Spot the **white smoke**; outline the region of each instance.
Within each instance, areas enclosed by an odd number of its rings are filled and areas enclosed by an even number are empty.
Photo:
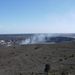
[[[21,44],[30,44],[31,39],[29,38],[25,40],[22,40]]]
[[[22,41],[21,44],[34,44],[41,43],[45,41],[45,35],[41,34],[43,35],[40,34],[36,35],[36,34]]]
[[[33,44],[37,43],[41,43],[45,42],[45,35],[43,34],[40,34],[33,36],[31,40],[32,45]]]
[[[45,43],[46,39],[44,38],[49,37],[52,35],[42,34],[36,34],[22,41],[21,44],[40,44]]]
[[[55,41],[51,41],[51,37],[62,36],[62,37],[66,36],[67,38],[67,35],[63,34],[62,35],[60,34],[35,34],[29,37],[24,40],[22,40],[21,44],[20,42],[21,45],[26,44],[52,44],[57,43]],[[70,36],[68,36],[68,37],[69,37]]]

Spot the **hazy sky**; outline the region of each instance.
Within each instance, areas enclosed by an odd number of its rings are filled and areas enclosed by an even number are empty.
[[[0,0],[0,34],[5,33],[3,34],[8,33],[62,33],[60,32],[65,33],[73,33],[71,32],[75,33],[75,0]]]

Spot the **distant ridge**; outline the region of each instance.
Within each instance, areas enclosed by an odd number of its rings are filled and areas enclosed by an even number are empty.
[[[66,42],[75,41],[75,34],[71,35],[73,34],[4,34],[6,35],[2,34],[4,35],[0,35],[0,44],[2,45],[6,45],[8,43],[10,47],[10,44],[22,45],[25,44],[52,44]]]

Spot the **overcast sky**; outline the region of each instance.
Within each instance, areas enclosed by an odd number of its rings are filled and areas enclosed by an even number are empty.
[[[5,34],[10,33],[8,34],[14,33],[12,34],[17,33],[75,33],[75,0],[0,0],[0,34]]]

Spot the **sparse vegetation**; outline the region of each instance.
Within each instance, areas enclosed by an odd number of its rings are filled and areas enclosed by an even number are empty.
[[[35,49],[39,49],[39,47],[35,47]]]
[[[60,62],[64,60],[63,59],[59,59]]]
[[[67,60],[69,58],[65,57],[64,60]]]
[[[24,55],[27,56],[28,56],[28,54]]]
[[[0,57],[1,55],[0,60],[0,70],[3,69],[5,70],[6,68],[6,70],[11,68],[12,71],[14,69],[13,73],[15,70],[20,71],[22,72],[20,73],[21,72],[16,72],[19,74],[13,74],[16,75],[44,75],[44,72],[48,72],[48,74],[53,75],[62,75],[60,74],[59,74],[62,69],[67,69],[67,67],[69,71],[71,70],[75,70],[75,65],[70,66],[69,64],[70,64],[69,60],[70,61],[74,63],[75,58],[74,57],[74,52],[73,54],[74,49],[73,48],[73,52],[71,48],[70,49],[68,48],[65,49],[64,47],[62,50],[62,47],[56,46],[53,47],[53,45],[43,45],[41,46],[40,44],[40,48],[39,50],[39,45],[38,46],[34,45],[36,46],[32,45],[26,45],[25,47],[23,46],[15,48],[11,47],[7,48],[0,48]],[[44,63],[45,64],[48,63],[49,65],[49,67],[45,67]],[[38,49],[38,51],[33,50],[35,49],[34,48],[34,47],[38,47],[38,48],[35,48],[36,49]],[[69,63],[68,65],[69,66],[64,66],[65,62],[66,64]],[[58,74],[52,69],[58,70],[58,72],[57,70]],[[27,71],[32,72],[30,73],[25,73]],[[60,68],[60,64],[61,66],[62,64],[64,65]],[[56,47],[59,48],[58,50],[56,50]],[[62,51],[65,50],[67,51]],[[15,55],[16,53],[16,57]],[[24,73],[22,73],[23,71]],[[46,59],[48,60],[45,60]],[[67,61],[68,59],[68,62]]]
[[[64,71],[60,74],[62,75],[66,75]]]
[[[72,66],[70,66],[70,69],[74,69],[74,67]]]
[[[70,58],[74,57],[74,54],[73,54],[68,57]]]
[[[47,57],[44,57],[44,59],[47,59]]]

